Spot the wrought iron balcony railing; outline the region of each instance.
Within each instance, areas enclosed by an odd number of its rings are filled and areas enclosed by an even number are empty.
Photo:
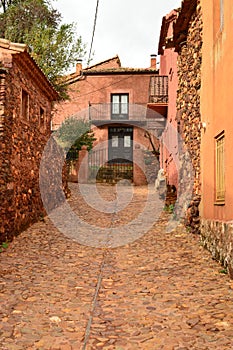
[[[89,119],[93,121],[94,120],[98,121],[99,120],[109,120],[122,121],[131,120],[129,121],[135,120],[140,121],[145,120],[147,112],[147,106],[145,103],[144,105],[140,104],[130,104],[126,103],[122,104],[108,103],[104,103],[100,104],[91,104],[89,110]]]
[[[110,103],[104,104],[91,104],[89,107],[89,118],[90,122],[96,125],[107,125],[117,123],[121,123],[139,125],[148,129],[155,129],[160,130],[164,129],[166,122],[166,117],[155,110],[148,108],[147,104],[128,104],[123,108],[124,113],[116,113],[116,108]]]
[[[149,99],[149,103],[163,103],[167,104],[168,102],[168,77],[166,76],[154,76],[150,78],[150,82]]]
[[[157,119],[161,116],[157,112],[153,111],[147,107],[147,104],[124,104],[124,108],[118,109],[116,108],[116,104],[108,103],[101,104],[91,104],[89,107],[89,120],[92,121],[146,121],[148,118],[153,119]]]

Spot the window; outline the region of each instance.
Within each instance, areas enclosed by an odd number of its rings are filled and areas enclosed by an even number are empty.
[[[119,142],[118,141],[118,136],[116,135],[112,135],[112,147],[118,147]]]
[[[21,115],[24,120],[29,120],[29,94],[23,89],[22,88],[21,99]]]
[[[125,135],[124,138],[124,147],[128,148],[131,147],[131,136],[129,135]]]
[[[41,106],[40,109],[40,121],[39,119],[40,126],[44,127],[45,119],[45,113],[43,108]]]
[[[225,200],[225,135],[224,131],[216,137],[215,140],[216,146],[215,144],[216,149],[215,170],[215,188],[216,204],[224,204]]]
[[[111,111],[111,115],[112,119],[128,119],[128,102],[129,98],[128,94],[112,94],[111,97],[111,107],[112,105]]]

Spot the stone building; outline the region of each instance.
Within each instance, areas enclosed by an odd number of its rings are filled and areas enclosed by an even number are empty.
[[[1,170],[0,175],[0,241],[4,241],[12,239],[13,235],[18,233],[40,217],[44,212],[40,195],[39,182],[39,169],[41,156],[46,143],[50,136],[51,116],[52,102],[58,98],[57,93],[39,68],[29,54],[25,45],[12,43],[4,39],[0,39],[0,166]]]
[[[190,157],[193,171],[193,196],[187,218],[193,232],[201,233],[202,244],[212,253],[213,258],[217,259],[226,267],[233,279],[233,218],[232,214],[233,198],[232,162],[233,132],[232,119],[230,114],[232,99],[230,85],[233,72],[233,65],[231,61],[232,43],[233,5],[231,0],[207,0],[183,0],[180,8],[178,17],[174,24],[172,41],[178,56],[177,123],[178,128]],[[184,152],[181,162],[179,177],[181,190],[187,186],[191,178],[187,176],[185,164],[186,153]]]
[[[190,203],[187,212],[187,223],[190,227],[193,233],[200,233],[200,227],[199,207],[201,191],[201,168],[200,159],[201,137],[201,119],[200,102],[201,80],[202,56],[202,29],[203,29],[201,8],[199,0],[183,0],[180,8],[178,17],[173,26],[173,33],[172,44],[178,54],[178,78],[177,101],[177,114],[176,119],[179,138],[184,147],[179,147],[180,158],[179,181],[179,190],[182,195],[190,187],[191,192]]]
[[[79,119],[89,120],[95,133],[96,140],[95,147],[96,151],[101,148],[106,150],[104,161],[116,165],[134,163],[135,148],[139,146],[145,150],[153,150],[153,146],[157,151],[159,146],[158,137],[163,130],[167,112],[167,76],[161,76],[156,66],[156,57],[152,54],[150,67],[143,69],[126,68],[122,67],[118,56],[112,58],[100,63],[84,69],[79,61],[76,67],[76,72],[64,78],[64,82],[68,88],[69,100],[57,104],[55,113],[53,117],[53,130],[57,129],[65,119],[72,116]]]
[[[233,279],[233,163],[233,157],[232,153],[233,145],[233,127],[231,111],[232,105],[232,87],[233,65],[232,60],[233,46],[232,48],[233,34],[232,30],[233,22],[233,2],[230,0],[201,0],[203,19],[202,79],[201,94],[202,133],[201,152],[201,166],[202,200],[200,209],[202,221],[201,222],[201,232],[203,243],[212,253],[213,257],[222,262],[228,269]]]

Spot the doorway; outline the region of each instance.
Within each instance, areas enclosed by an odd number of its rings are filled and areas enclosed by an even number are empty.
[[[108,162],[111,163],[115,163],[119,164],[126,163],[132,163],[133,161],[133,128],[131,127],[121,127],[117,126],[119,127],[109,127],[108,132],[109,147],[108,148]]]

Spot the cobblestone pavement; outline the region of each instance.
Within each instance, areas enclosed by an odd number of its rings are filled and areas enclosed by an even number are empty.
[[[175,350],[233,349],[233,283],[228,276],[220,272],[221,268],[199,244],[199,237],[190,234],[180,225],[171,233],[166,232],[166,225],[168,214],[162,214],[160,218],[148,232],[133,242],[114,248],[94,247],[82,245],[58,231],[47,216],[44,221],[35,224],[15,239],[0,255],[1,262],[0,271],[0,312],[1,316],[0,331],[0,350],[72,350],[109,349],[122,350],[130,349]],[[135,193],[131,202],[120,213],[101,213],[85,203],[78,191],[78,184],[72,184],[72,190],[74,194],[69,201],[71,208],[78,213],[79,217],[93,225],[93,234],[96,235],[101,227],[117,227],[123,223],[130,222],[142,209],[144,202],[148,200],[145,195],[145,188],[134,188]],[[115,196],[115,187],[102,185],[98,187],[100,195],[107,201]]]

